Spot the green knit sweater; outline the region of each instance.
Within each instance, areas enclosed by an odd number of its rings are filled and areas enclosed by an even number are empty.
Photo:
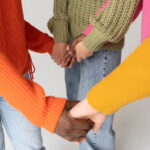
[[[93,28],[91,32],[83,41],[84,45],[90,50],[95,51],[101,48],[103,49],[114,50],[120,50],[123,48],[124,42],[124,36],[128,29],[130,24],[131,24],[133,17],[139,5],[140,1],[141,0],[110,0],[110,1],[106,8],[105,8],[100,12],[98,16],[95,16],[95,14],[100,7],[107,1],[105,0],[54,0],[54,15],[50,20],[49,19],[48,26],[50,30],[54,35],[55,42],[67,42],[70,38],[74,38],[81,34],[87,28],[89,24],[93,24]],[[109,41],[109,44],[104,42]]]

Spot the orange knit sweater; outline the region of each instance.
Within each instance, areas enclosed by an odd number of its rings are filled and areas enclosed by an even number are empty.
[[[6,99],[7,102],[14,107],[24,114],[32,123],[39,127],[43,127],[49,131],[54,133],[55,128],[60,116],[66,102],[66,99],[57,98],[53,97],[46,97],[43,89],[37,84],[27,79],[23,78],[23,74],[30,70],[31,66],[31,61],[29,53],[27,48],[37,52],[42,53],[46,52],[51,53],[52,48],[54,43],[52,38],[36,29],[28,23],[24,21],[21,3],[21,0],[3,0],[0,5],[0,96]]]

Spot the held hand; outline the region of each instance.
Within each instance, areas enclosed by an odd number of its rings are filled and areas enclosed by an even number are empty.
[[[61,64],[62,67],[72,68],[72,67],[77,60],[75,48],[77,44],[83,40],[86,36],[87,35],[82,34],[80,35],[74,39],[70,46],[67,47],[67,51],[65,55]]]
[[[75,47],[76,55],[78,63],[79,62],[81,62],[81,60],[91,56],[93,55],[93,52],[89,51],[84,45],[82,41],[78,43]]]
[[[82,34],[80,35],[74,39],[72,43],[67,47],[67,51],[65,55],[61,64],[62,67],[72,68],[72,67],[77,60],[76,55],[75,46],[86,37],[84,34]]]
[[[93,129],[96,132],[98,132],[102,125],[105,121],[107,119],[107,115],[104,114],[99,112],[92,108],[86,99],[76,105],[70,112],[71,116],[75,118],[79,118],[90,119],[95,123]]]
[[[70,50],[75,50],[76,45],[83,40],[86,36],[87,35],[82,34],[80,35],[75,38],[70,46]]]
[[[70,110],[79,102],[75,101],[67,101],[66,105],[63,112],[62,113],[62,114],[59,121],[58,122],[55,132],[57,134],[65,139],[69,141],[75,141],[79,142],[86,138],[86,135],[89,130],[92,129],[93,125],[93,122],[87,119],[86,120],[84,119],[77,119],[73,118],[70,114]]]
[[[66,49],[68,45],[68,43],[62,43],[64,42],[60,43],[62,42],[58,43],[55,43],[53,48],[52,55],[52,59],[58,64],[56,65],[60,65],[65,54],[67,50]]]
[[[70,50],[70,48],[68,45],[67,50],[67,51],[63,59],[62,60],[61,67],[72,68],[73,65],[77,62],[76,55],[75,51]]]

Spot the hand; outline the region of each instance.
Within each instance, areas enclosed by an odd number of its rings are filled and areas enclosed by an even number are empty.
[[[83,34],[80,35],[74,39],[71,45],[69,46],[67,46],[67,51],[65,55],[61,64],[62,67],[72,68],[72,67],[77,60],[76,57],[75,46],[87,36]]]
[[[93,130],[96,132],[98,132],[102,125],[105,121],[107,119],[107,115],[99,112],[92,108],[86,99],[76,105],[70,112],[71,116],[75,118],[79,118],[90,119],[96,124],[93,126]]]
[[[66,105],[63,112],[62,113],[62,114],[59,121],[58,122],[55,132],[55,133],[64,138],[67,140],[72,141],[77,141],[79,142],[86,138],[86,135],[88,132],[93,126],[93,122],[87,119],[86,120],[84,119],[76,119],[71,116],[69,112],[70,112],[70,110],[79,102],[75,101],[67,101]]]
[[[93,55],[93,52],[89,51],[84,45],[82,41],[78,43],[75,47],[76,55],[78,63],[79,62],[81,62],[81,60],[91,56]]]
[[[68,45],[68,43],[63,43],[59,42],[61,43],[55,43],[53,48],[52,55],[52,59],[58,64],[56,65],[60,65],[65,54],[67,50],[66,49]]]
[[[70,50],[74,50],[77,44],[83,40],[86,36],[87,35],[82,34],[80,35],[75,38],[70,46]]]
[[[72,68],[72,67],[77,61],[75,51],[72,51],[68,48],[70,47],[67,47],[67,51],[62,61],[61,66],[61,67]]]

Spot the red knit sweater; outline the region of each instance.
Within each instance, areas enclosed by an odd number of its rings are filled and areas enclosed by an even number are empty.
[[[21,0],[2,0],[0,6],[0,96],[6,99],[8,103],[20,111],[34,124],[39,127],[43,127],[49,131],[54,132],[57,123],[65,104],[66,99],[57,98],[53,97],[46,97],[43,89],[37,84],[22,77],[26,72],[30,70],[31,66],[31,61],[29,53],[28,48],[36,52],[42,53],[46,52],[51,53],[52,48],[54,43],[52,38],[38,30],[32,26],[28,23],[24,21],[21,3]]]

